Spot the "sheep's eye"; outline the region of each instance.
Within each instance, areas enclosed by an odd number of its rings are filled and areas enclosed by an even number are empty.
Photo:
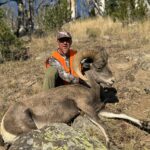
[[[100,62],[94,63],[93,65],[97,72],[101,72],[106,65],[106,62],[102,61]]]
[[[103,71],[102,70],[103,68],[96,68],[97,72]]]

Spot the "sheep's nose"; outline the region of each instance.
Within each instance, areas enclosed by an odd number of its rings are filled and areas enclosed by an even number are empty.
[[[115,82],[115,78],[113,78],[115,77],[111,78],[110,83],[112,86]]]
[[[115,78],[112,78],[111,81],[113,83],[115,83]]]

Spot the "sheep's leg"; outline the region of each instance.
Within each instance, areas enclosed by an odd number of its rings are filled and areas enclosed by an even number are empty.
[[[78,106],[89,118],[92,123],[93,123],[101,130],[105,137],[106,141],[107,148],[109,149],[110,143],[109,137],[107,133],[106,134],[106,129],[105,129],[103,124],[99,118],[98,115],[92,106],[89,105],[84,103],[83,107],[80,102],[80,106],[79,104]]]
[[[88,116],[89,120],[99,128],[102,132],[105,137],[107,149],[108,148],[109,150],[110,146],[110,140],[108,134],[106,133],[106,129],[98,122],[100,121],[95,121],[95,119],[92,119],[92,118]]]
[[[146,132],[150,133],[150,121],[141,121],[141,125],[143,125],[141,127],[142,129],[148,131]]]
[[[102,111],[98,114],[101,116],[108,118],[121,119],[129,121],[134,124],[138,126],[142,129],[145,130],[150,131],[150,122],[146,121],[142,121],[138,119],[132,117],[125,114],[117,114],[109,112]]]

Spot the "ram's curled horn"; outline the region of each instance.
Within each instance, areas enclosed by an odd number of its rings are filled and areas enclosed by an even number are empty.
[[[82,73],[79,66],[80,66],[81,61],[86,58],[91,58],[94,62],[96,58],[96,56],[99,52],[100,54],[100,50],[82,50],[78,52],[75,57],[73,61],[73,66],[74,70],[77,74],[79,77],[80,78],[85,81],[89,80],[82,74]]]

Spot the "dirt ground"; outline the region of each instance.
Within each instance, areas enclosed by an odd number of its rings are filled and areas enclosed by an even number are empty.
[[[150,43],[146,43],[144,47],[137,45],[128,46],[126,45],[123,47],[117,44],[118,39],[110,40],[106,38],[101,38],[103,39],[98,39],[91,43],[88,41],[74,42],[73,46],[77,49],[87,49],[91,48],[95,49],[102,45],[106,48],[109,54],[109,63],[115,77],[116,81],[114,87],[117,91],[118,102],[113,104],[113,97],[109,98],[112,102],[107,104],[106,108],[114,112],[118,112],[125,113],[131,116],[144,120],[150,120]],[[47,50],[43,51],[38,51],[30,45],[30,50],[31,58],[26,61],[8,62],[0,65],[0,120],[8,107],[8,106],[15,102],[31,96],[32,95],[38,93],[42,90],[42,85],[44,74],[44,61],[47,56]],[[123,121],[117,120],[111,120],[105,119],[104,121],[112,138],[116,145],[116,149],[127,150],[146,150],[150,149],[150,136],[147,132],[143,131],[136,127],[130,124]]]

